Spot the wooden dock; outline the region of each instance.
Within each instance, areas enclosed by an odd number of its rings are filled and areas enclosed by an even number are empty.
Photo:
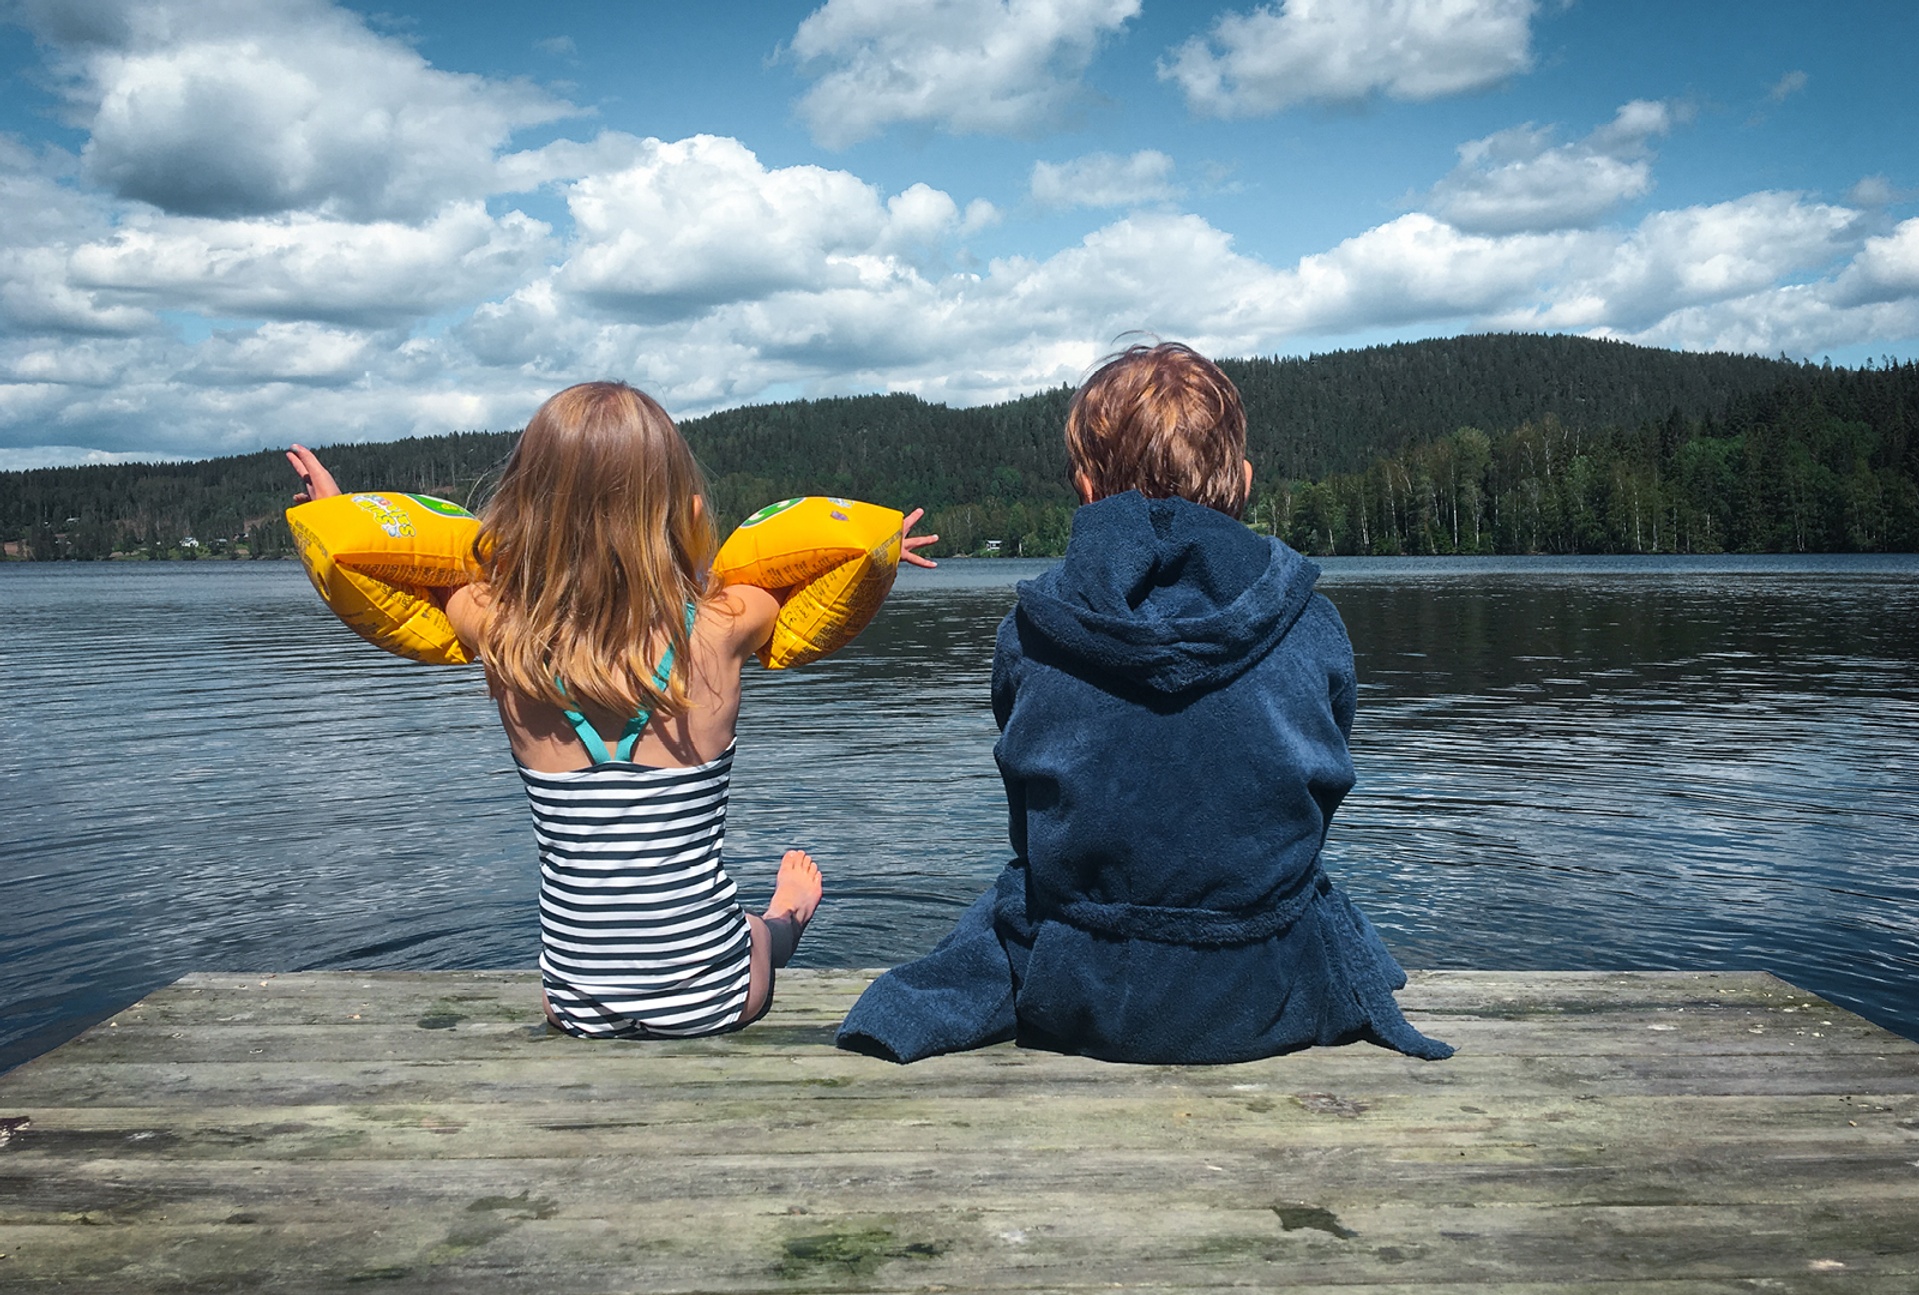
[[[768,1020],[735,1037],[676,1043],[588,1044],[548,1032],[538,1021],[534,976],[516,973],[192,974],[0,1081],[0,1291],[214,1292],[1026,1291],[1292,1289],[1544,1292],[1919,1292],[1919,1047],[1764,974],[1424,973],[1400,996],[1414,1022],[1460,1047],[1454,1060],[1422,1064],[1365,1044],[1224,1067],[1132,1067],[1003,1047],[901,1067],[832,1049],[833,1029],[869,974],[788,973]]]

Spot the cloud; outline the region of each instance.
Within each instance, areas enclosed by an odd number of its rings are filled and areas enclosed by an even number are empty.
[[[264,428],[322,428],[331,440],[516,424],[552,389],[586,377],[613,375],[639,382],[681,416],[797,390],[811,395],[894,389],[964,404],[1077,380],[1119,333],[1142,328],[1226,355],[1280,351],[1294,339],[1325,339],[1399,326],[1570,330],[1663,344],[1796,353],[1919,329],[1919,219],[1867,237],[1857,211],[1785,192],[1652,213],[1631,227],[1485,233],[1462,230],[1429,213],[1411,212],[1284,265],[1241,252],[1232,235],[1194,214],[1146,209],[1109,221],[1049,256],[1001,256],[977,271],[944,267],[926,248],[965,225],[953,198],[922,185],[888,197],[844,172],[765,167],[737,142],[696,138],[671,144],[642,140],[645,165],[574,186],[604,204],[601,225],[581,228],[561,259],[441,333],[293,321],[219,331],[192,347],[165,335],[0,346],[0,438],[189,453],[255,447]],[[676,202],[710,202],[724,223],[721,237],[670,246],[647,241],[678,226],[659,214]],[[726,266],[726,247],[776,244],[743,275]],[[669,265],[649,270],[649,245]]]
[[[1625,202],[1645,196],[1653,187],[1649,141],[1670,131],[1673,115],[1666,104],[1635,100],[1621,107],[1612,122],[1574,143],[1555,144],[1553,129],[1523,125],[1458,146],[1460,163],[1426,197],[1431,210],[1456,227],[1483,234],[1588,227]]]
[[[54,385],[69,388],[109,388],[122,380],[132,364],[140,358],[145,347],[139,340],[91,338],[70,340],[58,345],[36,340],[0,347],[0,376],[6,383],[27,386]]]
[[[1766,96],[1769,102],[1777,104],[1805,89],[1809,81],[1808,74],[1800,70],[1794,70],[1786,73],[1769,88]]]
[[[1859,247],[1858,213],[1846,207],[1811,201],[1801,194],[1767,191],[1728,201],[1649,214],[1613,253],[1606,271],[1588,282],[1604,299],[1606,324],[1613,327],[1645,326],[1672,312],[1706,302],[1733,299],[1774,285],[1784,278],[1824,270]]]
[[[68,255],[74,242],[107,235],[113,229],[111,204],[77,191],[66,182],[77,167],[77,159],[53,149],[38,154],[11,137],[0,135],[0,298],[0,335],[45,332],[81,334],[120,334],[150,330],[158,322],[147,309],[108,300],[69,281]]]
[[[1051,256],[996,258],[983,273],[926,273],[895,263],[886,272],[813,280],[727,301],[669,327],[639,320],[595,325],[553,290],[502,332],[532,336],[540,318],[552,349],[540,361],[550,373],[567,370],[567,346],[649,358],[661,344],[680,348],[660,374],[672,398],[710,407],[775,383],[815,390],[894,389],[959,400],[991,399],[1076,377],[1119,332],[1142,328],[1230,355],[1278,349],[1290,338],[1332,336],[1401,325],[1550,327],[1624,336],[1691,311],[1719,310],[1805,272],[1829,270],[1859,248],[1854,212],[1783,193],[1765,193],[1726,203],[1655,213],[1631,228],[1485,234],[1462,231],[1426,213],[1410,213],[1285,266],[1271,265],[1237,250],[1231,235],[1191,213],[1139,212],[1111,222]],[[1903,245],[1883,252],[1885,283],[1905,264]]]
[[[1862,237],[1859,212],[1782,192],[1760,192],[1726,202],[1651,213],[1629,232],[1597,231],[1586,235],[1598,253],[1572,272],[1561,275],[1537,305],[1488,314],[1487,323],[1502,329],[1573,331],[1664,346],[1804,355],[1853,342],[1865,313],[1847,303],[1848,287],[1870,276],[1859,268],[1874,241]],[[1919,302],[1917,293],[1904,298],[1907,307]],[[1878,335],[1908,336],[1911,330]]]
[[[118,197],[149,203],[167,213],[203,217],[243,217],[307,211],[350,220],[425,218],[445,202],[490,193],[495,155],[517,129],[570,116],[578,111],[533,86],[434,69],[409,47],[371,33],[355,13],[313,0],[171,0],[107,0],[83,8],[47,3],[26,5],[24,19],[54,51],[54,63],[73,123],[90,134],[82,158],[87,176]]]
[[[1840,305],[1880,304],[1919,297],[1919,217],[1902,222],[1890,234],[1868,238],[1859,254],[1834,283],[1831,298]]]
[[[514,365],[559,379],[593,371],[641,374],[677,409],[695,411],[747,399],[774,383],[817,391],[895,389],[972,403],[1075,379],[1120,332],[1144,328],[1228,354],[1270,349],[1285,336],[1337,333],[1387,320],[1455,317],[1535,300],[1573,252],[1563,237],[1484,238],[1464,234],[1428,216],[1407,216],[1289,267],[1274,267],[1235,251],[1232,237],[1195,215],[1151,211],[1123,217],[1043,260],[1000,257],[981,273],[924,271],[871,253],[857,258],[858,273],[800,276],[663,321],[646,310],[581,309],[564,272],[477,312],[456,337],[489,365]],[[1604,248],[1594,246],[1588,269],[1604,265]]]
[[[75,248],[68,259],[68,283],[100,300],[151,309],[192,310],[214,317],[322,321],[368,326],[394,326],[463,305],[517,283],[544,262],[551,228],[516,211],[494,219],[480,202],[452,203],[422,226],[389,222],[351,223],[307,216],[241,221],[162,217],[125,223],[110,236]]]
[[[376,337],[367,333],[304,323],[268,323],[256,329],[220,331],[199,346],[195,358],[181,369],[181,380],[202,385],[244,387],[267,383],[295,383],[320,386],[339,386],[360,379],[378,367]]]
[[[1125,158],[1105,152],[1090,154],[1063,163],[1035,162],[1030,181],[1030,194],[1038,205],[1055,210],[1076,207],[1117,207],[1142,205],[1177,198],[1179,191],[1171,182],[1173,158],[1154,150],[1142,150]]]
[[[1140,0],[830,0],[800,23],[789,48],[803,70],[819,78],[797,103],[797,111],[819,143],[839,149],[876,135],[895,123],[927,126],[952,134],[1028,135],[1067,119],[1085,96],[1080,80],[1103,38],[1121,30],[1140,10]]]
[[[57,349],[66,363],[90,359],[94,370],[81,375],[49,372],[38,378],[22,364],[22,348],[0,343],[0,445],[20,450],[83,447],[136,458],[194,457],[251,451],[296,437],[316,443],[387,439],[466,428],[518,426],[552,387],[525,374],[453,369],[445,362],[455,354],[434,340],[375,335],[359,340],[299,326],[269,325],[261,330],[227,330],[192,346],[166,335],[85,343],[79,352],[65,340]],[[15,456],[12,467],[35,466]]]
[[[1887,207],[1910,196],[1894,187],[1890,180],[1884,174],[1875,174],[1862,177],[1848,190],[1847,201],[1855,206],[1875,209]]]
[[[1762,192],[1726,202],[1652,213],[1632,228],[1473,234],[1421,213],[1410,213],[1281,267],[1236,252],[1231,236],[1193,215],[1147,214],[1125,217],[1043,262],[996,262],[986,283],[969,292],[983,310],[990,301],[1006,311],[1006,336],[1020,319],[1051,340],[1109,338],[1125,327],[1144,328],[1232,355],[1281,349],[1289,338],[1321,338],[1406,325],[1575,331],[1698,348],[1805,354],[1875,336],[1911,336],[1919,316],[1919,218],[1886,236],[1862,239],[1857,212],[1792,193]],[[1760,302],[1779,308],[1781,325],[1769,332]]]
[[[626,161],[615,171],[584,176],[565,188],[575,233],[559,266],[495,302],[483,303],[450,335],[480,363],[556,377],[608,372],[653,374],[680,409],[748,398],[774,382],[817,381],[832,367],[862,371],[934,350],[928,320],[942,311],[938,285],[964,282],[945,267],[947,247],[999,218],[992,204],[976,199],[963,208],[947,193],[919,183],[889,197],[848,172],[809,166],[769,168],[735,139],[699,136],[675,142],[627,139],[617,147]]]
[[[1595,329],[1594,334],[1647,345],[1694,350],[1717,350],[1769,355],[1815,356],[1839,348],[1919,336],[1919,298],[1849,305],[1836,300],[1827,282],[1778,286],[1741,297],[1678,310],[1640,330]]]
[[[1282,0],[1278,6],[1222,13],[1206,36],[1195,36],[1173,50],[1159,68],[1160,79],[1178,83],[1194,113],[1225,118],[1268,115],[1302,102],[1358,102],[1378,93],[1402,100],[1423,101],[1488,87],[1531,67],[1530,26],[1537,0]]]
[[[81,446],[57,445],[45,445],[14,448],[0,448],[0,471],[28,470],[36,468],[175,461],[183,456],[159,454],[147,451],[113,452]]]
[[[557,277],[558,287],[603,309],[650,321],[684,318],[722,304],[803,288],[815,290],[882,281],[933,251],[946,236],[991,218],[991,207],[977,205],[964,217],[951,196],[920,183],[884,202],[878,190],[848,172],[806,165],[767,170],[750,150],[731,138],[699,136],[676,142],[636,141],[629,166],[583,177],[566,189],[576,239]]]

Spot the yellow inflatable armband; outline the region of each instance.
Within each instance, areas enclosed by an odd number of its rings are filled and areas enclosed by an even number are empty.
[[[431,664],[464,664],[471,659],[443,611],[429,597],[426,590],[466,585],[478,575],[471,551],[478,532],[478,520],[458,505],[426,495],[391,492],[356,492],[316,500],[290,508],[286,515],[307,574],[323,600],[351,628],[372,643],[398,655]]]
[[[724,543],[711,569],[719,584],[748,584],[785,595],[785,603],[759,659],[771,670],[809,663],[847,644],[866,627],[891,590],[900,560],[902,513],[867,503],[815,496],[791,499],[766,507],[746,520]]]
[[[343,622],[370,642],[400,656],[432,664],[463,664],[472,659],[428,590],[461,586],[478,577],[472,554],[479,521],[457,505],[430,496],[397,492],[356,492],[297,505],[286,514],[307,573],[319,595]],[[902,513],[874,505],[824,497],[802,497],[765,507],[740,526],[722,547],[711,570],[719,584],[751,584],[783,595],[785,603],[759,659],[772,670],[806,664],[842,647],[863,631],[891,590],[900,557]]]

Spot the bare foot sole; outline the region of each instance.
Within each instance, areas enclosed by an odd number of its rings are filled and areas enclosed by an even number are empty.
[[[823,891],[822,874],[812,857],[802,850],[792,849],[785,852],[778,872],[775,890],[765,915],[768,920],[787,918],[801,929],[810,921],[822,899]]]

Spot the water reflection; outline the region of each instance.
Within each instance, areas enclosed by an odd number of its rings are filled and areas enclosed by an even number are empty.
[[[1335,824],[1329,862],[1409,965],[1508,967],[1765,967],[1919,1036],[1919,776],[1919,561],[1813,563],[1746,559],[1714,564],[1328,563],[1325,581],[1358,645],[1362,694],[1355,744],[1361,782]],[[477,676],[384,658],[336,626],[290,564],[0,567],[0,822],[0,1066],[188,969],[529,966],[535,955],[533,854],[523,797]],[[746,895],[763,902],[781,849],[805,843],[828,870],[828,901],[801,957],[809,965],[882,965],[925,950],[1004,863],[1005,826],[987,701],[994,630],[1031,563],[977,561],[908,575],[867,636],[840,656],[801,672],[749,675],[727,848]]]

